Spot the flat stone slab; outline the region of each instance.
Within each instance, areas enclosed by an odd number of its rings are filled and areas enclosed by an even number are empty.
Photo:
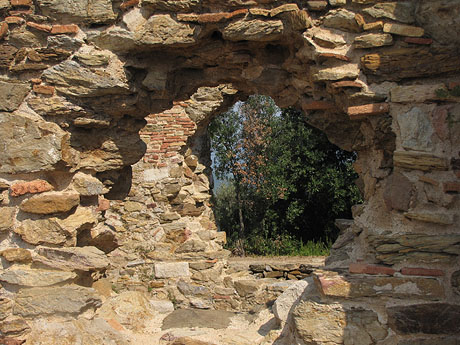
[[[182,309],[178,309],[167,316],[163,321],[162,330],[165,330],[173,328],[202,328],[225,329],[230,325],[231,318],[237,315],[236,313],[227,311],[213,310],[200,310]]]

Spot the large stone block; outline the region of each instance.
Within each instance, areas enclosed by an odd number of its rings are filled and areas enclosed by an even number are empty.
[[[400,130],[401,138],[401,146],[407,150],[422,151],[432,151],[433,148],[431,138],[434,132],[434,130],[428,114],[419,107],[414,107],[406,113],[399,114],[397,118]]]
[[[458,62],[458,53],[455,49],[447,48],[415,48],[409,47],[407,48],[396,48],[382,52],[378,52],[365,55],[361,58],[361,62],[364,73],[379,76],[388,81],[396,81],[407,78],[422,77],[427,77],[435,75],[454,73],[460,71],[460,65]],[[395,31],[390,29],[396,27],[387,27],[387,31]],[[419,36],[423,32],[416,32]]]
[[[16,208],[12,207],[0,207],[0,232],[10,231],[9,230],[13,228],[16,212]]]
[[[69,315],[77,315],[91,308],[96,308],[100,306],[101,302],[100,298],[96,294],[94,289],[78,286],[68,286],[64,287],[38,287],[27,289],[21,289],[16,296],[13,310],[13,314],[28,318],[32,318],[37,316],[54,315],[68,316]]]
[[[97,97],[112,94],[116,94],[120,95],[129,93],[129,87],[126,81],[115,75],[100,71],[97,73],[81,65],[74,61],[65,61],[60,64],[54,66],[46,70],[43,74],[43,78],[47,81],[56,85],[56,90],[65,94],[78,97]]]
[[[265,21],[257,19],[252,20],[243,20],[227,25],[222,32],[224,38],[231,41],[268,41],[277,39],[282,35],[284,28],[282,21],[278,20]]]
[[[296,281],[291,285],[278,297],[273,305],[273,312],[276,318],[281,321],[286,322],[294,307],[302,300],[302,296],[310,292],[314,291],[314,283],[312,278],[307,278],[304,280]]]
[[[438,300],[444,298],[445,295],[443,287],[437,279],[431,278],[415,278],[380,276],[356,276],[358,275],[348,276],[340,275],[334,272],[319,273],[314,275],[316,285],[324,297],[325,296],[335,298],[346,298],[348,299],[366,297],[375,297],[382,296],[396,298],[414,298],[432,300]]]
[[[427,171],[432,170],[448,170],[448,163],[446,159],[435,155],[423,152],[411,151],[394,151],[393,157],[394,165],[403,168],[407,169]]]
[[[376,252],[376,258],[383,263],[392,265],[403,261],[433,263],[433,262],[442,263],[452,263],[460,253],[460,235],[455,234],[435,235],[437,236],[415,233],[396,236],[390,236],[370,235],[367,240]]]
[[[14,115],[6,113],[0,113],[0,142],[4,144],[4,148],[0,157],[0,173],[14,174],[53,170],[56,163],[61,162],[62,155],[61,150],[62,140],[65,133],[56,124],[42,121],[28,117],[28,115],[16,112]]]
[[[0,273],[0,281],[15,285],[21,286],[34,287],[42,287],[54,285],[72,280],[78,276],[72,272],[56,271],[37,269],[22,268],[20,267],[13,266]]]
[[[47,266],[58,269],[70,271],[76,270],[79,271],[97,271],[106,269],[109,265],[109,261],[104,252],[94,247],[57,248],[39,247],[35,250],[38,255],[33,256],[33,261]]]
[[[386,181],[383,198],[388,209],[394,209],[402,211],[407,211],[409,208],[409,204],[412,197],[413,191],[413,186],[409,179],[403,175],[399,173],[393,173]]]
[[[79,23],[83,22],[90,23],[107,23],[115,20],[116,15],[113,9],[111,0],[80,0],[76,1],[72,0],[39,0],[38,5],[43,14],[64,23]]]
[[[22,211],[31,213],[40,214],[49,214],[65,212],[69,211],[80,203],[80,195],[75,192],[48,192],[37,195],[25,200],[21,203],[20,208]]]
[[[29,83],[22,83],[7,81],[0,81],[0,111],[13,111],[17,109],[31,89]]]
[[[156,278],[169,278],[182,277],[186,277],[190,276],[189,264],[185,262],[172,262],[170,263],[157,263],[154,265],[155,275]]]
[[[361,308],[353,308],[345,307],[338,303],[320,303],[312,301],[303,301],[295,308],[293,313],[294,327],[303,342],[310,344],[349,344],[372,345],[386,338],[388,331],[386,325],[381,324],[376,313],[372,311]]]
[[[419,304],[415,305],[390,307],[387,309],[388,315],[388,324],[393,330],[400,334],[438,334],[449,335],[460,334],[460,323],[457,321],[460,320],[460,306],[446,303],[433,303],[431,304]]]
[[[375,18],[386,18],[394,20],[399,22],[406,23],[413,23],[415,20],[415,2],[382,2],[384,3],[379,3],[372,6],[364,9],[363,12]]]

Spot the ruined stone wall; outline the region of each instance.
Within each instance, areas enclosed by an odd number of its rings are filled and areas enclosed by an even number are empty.
[[[0,229],[2,257],[0,327],[3,336],[26,338],[30,329],[40,329],[40,320],[71,320],[81,315],[90,318],[113,289],[149,289],[160,298],[182,299],[178,280],[235,289],[233,278],[225,279],[224,240],[215,230],[209,205],[209,154],[205,129],[211,118],[238,100],[256,93],[272,96],[280,107],[292,106],[304,111],[307,121],[325,132],[339,147],[359,152],[355,166],[365,202],[353,208],[353,222],[342,222],[343,230],[327,263],[331,271],[315,272],[316,297],[310,296],[294,310],[292,322],[286,324],[286,336],[294,343],[350,343],[351,339],[362,339],[365,344],[408,344],[453,342],[458,335],[460,228],[459,172],[460,148],[459,61],[460,5],[456,0],[386,1],[367,0],[291,1],[145,0],[141,1],[79,0],[0,0]],[[146,124],[160,136],[150,136],[152,146],[147,149],[146,136],[138,133]],[[319,325],[304,316],[314,314],[329,331],[318,331]],[[241,295],[220,289],[234,299],[241,303]],[[443,322],[432,322],[434,315],[443,314]],[[224,309],[240,305],[228,302]]]

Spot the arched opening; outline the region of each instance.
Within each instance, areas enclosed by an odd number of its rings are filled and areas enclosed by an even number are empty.
[[[356,153],[344,151],[329,142],[325,134],[308,124],[304,114],[292,108],[280,109],[269,96],[253,95],[243,102],[238,102],[227,111],[214,117],[208,128],[210,138],[214,184],[212,205],[218,229],[227,233],[228,247],[234,254],[267,255],[328,255],[330,247],[337,238],[338,230],[335,224],[335,219],[352,219],[351,206],[361,201],[359,191],[354,182],[358,177],[351,164],[356,160]]]

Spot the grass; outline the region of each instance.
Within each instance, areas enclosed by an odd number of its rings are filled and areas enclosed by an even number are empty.
[[[328,256],[330,253],[330,248],[332,244],[329,240],[325,243],[326,242],[319,242],[309,241],[305,243],[306,244],[302,243],[301,244],[297,251],[295,251],[291,254],[288,255],[303,256]]]

